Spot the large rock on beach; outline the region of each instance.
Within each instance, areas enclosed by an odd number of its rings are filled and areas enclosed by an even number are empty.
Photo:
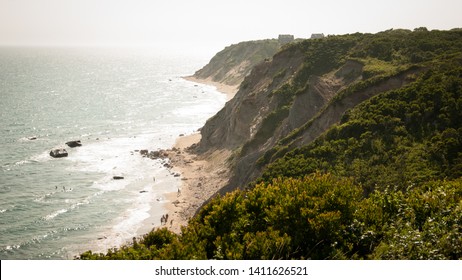
[[[80,140],[73,140],[75,141],[71,141],[64,143],[68,146],[72,148],[82,146],[82,144]]]
[[[68,156],[68,152],[64,149],[55,149],[50,151],[50,156],[54,158],[59,158],[66,157]]]

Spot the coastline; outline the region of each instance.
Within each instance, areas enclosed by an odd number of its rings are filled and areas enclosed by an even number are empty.
[[[220,150],[197,155],[188,148],[199,143],[201,137],[200,130],[189,134],[181,134],[175,139],[175,143],[169,149],[157,150],[163,154],[159,159],[168,164],[166,169],[172,177],[179,177],[179,186],[176,191],[172,192],[160,193],[155,202],[156,204],[161,203],[162,212],[159,212],[159,207],[152,206],[148,212],[149,217],[143,220],[136,231],[134,236],[139,238],[153,230],[162,228],[166,228],[177,234],[181,234],[181,228],[187,225],[190,219],[195,215],[199,208],[222,188],[229,181],[230,173],[226,161],[230,156],[232,152],[225,150]],[[226,95],[227,102],[234,97],[238,90],[238,86],[232,86],[207,80],[199,79],[190,76],[181,78],[194,83],[215,87],[218,92]],[[93,252],[98,252],[105,253],[108,249],[132,243],[127,240],[118,245],[107,245],[105,241],[109,241],[106,236],[98,237],[97,242],[104,243],[99,249],[93,248]],[[166,224],[161,224],[160,216],[168,214],[168,220]],[[73,252],[74,258],[83,252]]]
[[[239,89],[239,85],[235,85],[235,86],[217,82],[213,81],[211,78],[203,79],[199,79],[193,76],[187,76],[182,78],[188,81],[206,85],[208,85],[216,87],[217,91],[222,93],[226,95],[227,97],[227,101],[231,100],[235,95]]]
[[[174,192],[165,194],[166,203],[165,208],[169,218],[166,224],[160,227],[165,227],[178,234],[181,233],[181,227],[186,226],[190,220],[201,206],[214,195],[228,182],[230,175],[230,169],[226,162],[232,152],[228,150],[218,150],[199,155],[191,152],[189,148],[199,142],[201,138],[200,131],[195,133],[177,138],[174,146],[170,149],[166,151],[171,164],[173,173],[180,173],[181,184],[177,192]],[[227,102],[234,97],[238,90],[238,86],[231,86],[211,81],[210,79],[204,80],[195,78],[191,76],[183,78],[189,81],[216,87],[218,91],[227,95]]]

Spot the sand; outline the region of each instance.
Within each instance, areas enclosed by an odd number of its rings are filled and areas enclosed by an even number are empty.
[[[183,78],[186,79],[186,80],[197,83],[210,85],[215,87],[219,92],[226,94],[227,98],[227,101],[231,100],[237,92],[239,88],[238,84],[237,86],[229,85],[213,81],[211,78],[205,79],[199,79],[192,76],[188,76]]]
[[[178,138],[174,147],[166,151],[171,164],[173,173],[180,173],[182,185],[177,192],[166,194],[166,209],[169,217],[167,222],[164,226],[176,233],[181,233],[181,226],[186,226],[188,222],[195,214],[203,204],[216,194],[218,190],[226,185],[230,176],[230,170],[227,161],[231,154],[230,150],[219,150],[199,155],[192,153],[189,147],[199,142],[202,135],[199,132]],[[216,87],[218,91],[226,94],[229,101],[234,96],[239,87],[226,85],[206,80],[201,80],[190,77],[186,77],[187,80],[199,83],[212,85]]]

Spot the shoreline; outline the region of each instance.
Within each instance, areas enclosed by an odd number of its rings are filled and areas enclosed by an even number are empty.
[[[226,150],[215,151],[204,154],[198,155],[190,151],[190,147],[199,143],[201,136],[200,131],[196,131],[189,134],[181,134],[175,138],[175,142],[171,148],[156,150],[165,154],[157,159],[167,163],[166,169],[172,178],[179,177],[178,190],[171,192],[159,193],[158,199],[154,203],[160,203],[161,212],[159,212],[159,208],[152,205],[148,213],[149,217],[142,221],[133,237],[140,238],[152,231],[157,229],[166,228],[177,234],[181,234],[181,228],[187,225],[189,221],[195,214],[199,208],[222,188],[228,182],[230,173],[226,161],[232,153]],[[234,97],[238,90],[238,86],[231,86],[207,80],[199,79],[190,76],[181,78],[194,83],[215,87],[218,92],[226,95],[226,102]],[[115,247],[112,245],[108,246],[104,245],[104,249],[93,249],[94,252],[106,253],[107,249]],[[167,223],[161,224],[160,217],[166,214],[169,216]],[[97,242],[105,241],[107,236],[99,237]],[[119,245],[130,244],[131,240],[127,240]],[[80,252],[74,253],[75,257],[82,253]]]
[[[181,227],[186,226],[191,218],[194,216],[201,206],[218,192],[218,190],[225,186],[229,179],[230,171],[226,161],[232,153],[226,150],[219,150],[206,154],[198,155],[190,152],[188,148],[200,141],[201,135],[199,132],[193,134],[184,136],[178,138],[174,147],[168,151],[169,157],[173,172],[180,174],[181,182],[181,186],[177,192],[169,193],[165,194],[166,199],[166,203],[165,207],[169,216],[167,224],[163,226],[177,234],[181,233]]]
[[[180,174],[181,182],[178,191],[164,194],[166,201],[164,206],[169,218],[166,224],[156,228],[165,227],[177,234],[181,234],[181,228],[187,225],[190,219],[194,216],[201,206],[218,192],[229,181],[230,175],[230,169],[226,161],[231,155],[231,151],[227,150],[217,150],[198,155],[190,151],[190,147],[199,143],[201,136],[200,131],[191,134],[177,137],[173,147],[166,151],[171,164],[173,173]],[[227,102],[234,97],[238,90],[238,86],[231,86],[211,81],[210,79],[203,80],[190,76],[183,79],[193,82],[216,87],[217,91],[227,95]]]
[[[231,100],[235,95],[239,89],[239,85],[234,86],[221,83],[213,81],[211,78],[205,79],[200,79],[193,76],[187,76],[182,78],[188,81],[201,84],[206,85],[214,86],[218,92],[220,92],[226,95],[227,99],[227,101]]]

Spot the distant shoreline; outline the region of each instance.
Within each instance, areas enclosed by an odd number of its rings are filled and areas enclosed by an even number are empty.
[[[228,85],[226,84],[213,81],[211,78],[205,79],[200,79],[193,76],[187,76],[185,77],[181,77],[184,79],[188,81],[189,81],[202,84],[209,85],[216,87],[217,91],[221,92],[227,96],[227,101],[231,100],[235,95],[239,89],[239,85],[234,86],[232,85]]]

